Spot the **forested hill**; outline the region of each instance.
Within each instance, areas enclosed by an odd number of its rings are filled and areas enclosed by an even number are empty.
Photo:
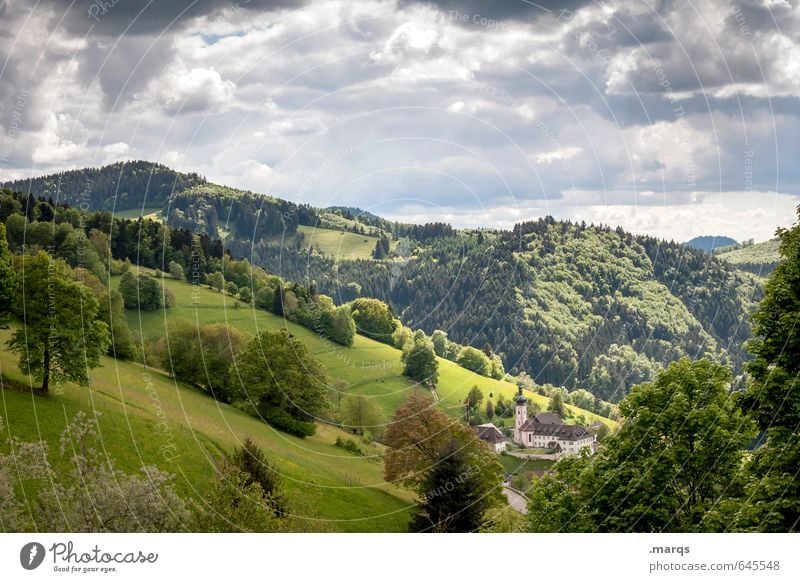
[[[3,186],[13,191],[51,199],[57,202],[92,211],[122,211],[131,209],[162,207],[173,193],[178,193],[195,186],[206,183],[205,179],[194,173],[181,173],[159,164],[141,161],[111,164],[100,168],[87,168],[34,178],[3,182]]]
[[[762,292],[757,278],[704,252],[677,243],[633,235],[622,230],[544,219],[517,225],[513,231],[456,230],[445,224],[402,225],[361,213],[355,208],[319,209],[208,183],[198,176],[173,173],[171,183],[182,185],[163,201],[162,214],[170,225],[224,238],[233,256],[245,256],[272,272],[334,297],[340,303],[359,297],[373,297],[388,302],[405,325],[431,332],[444,329],[452,340],[500,355],[507,371],[526,372],[539,383],[587,389],[606,400],[618,400],[630,386],[652,378],[657,369],[685,354],[694,357],[709,354],[732,365],[738,373],[745,357],[742,344],[750,335],[748,314]],[[332,228],[379,236],[383,250],[372,259],[346,260],[326,255],[324,250],[303,246],[299,225]],[[115,169],[117,180],[93,180],[93,208],[108,208],[124,183],[129,200],[145,201],[144,193],[136,189],[144,167],[136,163]],[[18,189],[51,196],[54,192],[36,190],[40,185],[53,182],[53,177],[17,184]],[[86,176],[67,172],[61,179],[62,193],[67,175],[72,184],[79,184],[96,170],[86,170]],[[153,172],[167,185],[168,170],[153,166]]]
[[[253,248],[255,260],[291,279],[313,281],[320,289],[344,301],[359,295],[375,297],[390,303],[405,323],[428,331],[444,329],[452,339],[500,354],[508,371],[525,371],[540,383],[586,388],[605,399],[616,400],[629,386],[651,378],[656,369],[682,355],[699,356],[707,353],[731,363],[740,371],[744,355],[740,344],[751,335],[747,314],[762,292],[756,278],[730,267],[703,252],[648,237],[637,237],[623,231],[545,219],[518,225],[513,232],[461,231],[456,235],[433,238],[425,241],[401,240],[390,261],[339,261],[313,254],[280,253],[276,247],[264,243]]]

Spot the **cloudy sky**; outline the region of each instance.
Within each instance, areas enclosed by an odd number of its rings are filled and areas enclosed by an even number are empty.
[[[514,222],[545,215],[606,223],[681,241],[705,233],[766,240],[778,226],[791,224],[800,198],[800,17],[798,0],[593,1],[461,0],[420,1],[166,0],[0,0],[0,181],[129,159],[145,159],[200,173],[213,181],[313,204],[357,206],[387,217],[419,222],[444,219],[458,226],[511,226]]]

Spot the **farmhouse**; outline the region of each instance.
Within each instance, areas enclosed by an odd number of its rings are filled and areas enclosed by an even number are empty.
[[[591,455],[593,451],[594,435],[585,427],[578,425],[567,425],[557,414],[549,412],[540,413],[529,419],[527,415],[527,399],[520,388],[515,401],[515,418],[514,441],[519,445],[532,448],[544,448],[553,449],[564,455],[574,455],[586,447]]]
[[[483,441],[489,444],[496,452],[500,452],[506,450],[506,438],[498,428],[492,423],[477,425],[474,429],[478,438]]]

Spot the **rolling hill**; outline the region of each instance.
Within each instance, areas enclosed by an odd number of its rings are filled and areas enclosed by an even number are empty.
[[[175,295],[176,306],[168,309],[148,312],[126,311],[129,327],[141,337],[158,338],[165,336],[169,320],[181,318],[200,324],[209,323],[224,323],[249,334],[254,334],[260,331],[285,329],[305,344],[313,355],[323,364],[331,378],[347,381],[347,393],[368,395],[376,398],[387,419],[417,385],[402,374],[401,350],[357,334],[353,346],[347,347],[332,343],[315,332],[267,311],[254,308],[238,299],[203,286],[193,286],[182,280],[163,278],[164,285]],[[472,386],[478,386],[487,397],[491,394],[494,400],[501,395],[510,400],[518,389],[514,384],[478,375],[447,360],[438,358],[440,369],[437,390],[439,405],[455,416],[460,416],[464,399]],[[617,427],[615,422],[571,405],[566,406],[576,416],[583,415],[589,423],[597,421],[605,422],[612,428]],[[549,401],[545,396],[527,391],[526,396],[542,408],[546,408]],[[118,278],[114,277],[111,284],[118,285]]]
[[[1,413],[8,436],[30,441],[46,440],[54,451],[61,431],[76,412],[98,413],[103,448],[125,472],[134,473],[144,464],[153,464],[176,475],[176,490],[201,502],[205,485],[211,480],[225,453],[229,453],[247,437],[251,437],[277,466],[298,508],[298,515],[309,531],[405,531],[413,501],[410,492],[383,481],[380,444],[362,445],[366,456],[357,456],[335,445],[337,438],[351,438],[349,433],[329,424],[317,423],[317,434],[302,440],[279,432],[255,418],[174,380],[161,370],[103,356],[100,366],[91,372],[92,387],[88,390],[68,382],[49,398],[31,395],[27,378],[17,370],[15,358],[4,347],[12,330],[0,330],[0,377],[3,383]],[[331,378],[346,380],[348,394],[364,394],[376,398],[387,419],[417,386],[402,374],[400,350],[358,335],[350,348],[332,344],[307,329],[219,292],[173,279],[164,279],[165,286],[175,294],[176,307],[154,312],[126,311],[129,324],[142,337],[163,337],[166,323],[179,317],[200,323],[225,323],[249,334],[265,329],[287,329],[306,344],[325,367]],[[445,360],[440,360],[441,372],[437,394],[439,405],[454,416],[461,416],[462,403],[469,389],[477,384],[489,398],[512,397],[517,388],[513,384],[482,377]],[[599,420],[615,428],[616,423],[570,405],[568,410],[590,422]],[[526,396],[544,408],[547,397],[529,392]],[[170,456],[164,456],[164,444],[174,445]],[[119,277],[112,277],[111,286],[118,285]]]
[[[741,346],[751,336],[748,315],[761,293],[759,278],[743,271],[745,263],[736,265],[687,246],[604,227],[555,220],[550,217],[518,224],[511,230],[457,230],[445,224],[408,225],[390,222],[348,207],[322,209],[207,182],[200,176],[179,173],[144,161],[16,182],[10,186],[45,195],[63,192],[75,197],[86,180],[94,180],[89,208],[154,207],[151,201],[163,201],[160,213],[169,227],[224,240],[225,250],[286,279],[330,296],[339,304],[360,297],[378,298],[391,306],[403,324],[426,331],[444,330],[454,342],[494,351],[511,374],[526,372],[538,383],[587,390],[606,400],[617,401],[636,383],[650,378],[662,367],[680,357],[708,355],[730,361],[739,375],[748,356]],[[380,233],[394,240],[388,257],[380,260],[370,258]],[[120,191],[129,194],[121,206]]]
[[[722,261],[741,269],[755,274],[762,277],[769,275],[775,268],[780,260],[779,250],[780,242],[778,238],[745,246],[738,245],[731,248],[721,249],[716,256]]]

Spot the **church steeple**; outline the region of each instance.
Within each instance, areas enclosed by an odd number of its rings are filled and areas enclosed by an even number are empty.
[[[522,444],[522,436],[520,433],[520,428],[527,420],[527,398],[523,395],[522,386],[518,386],[518,394],[515,398],[515,417],[514,440],[518,443]]]

